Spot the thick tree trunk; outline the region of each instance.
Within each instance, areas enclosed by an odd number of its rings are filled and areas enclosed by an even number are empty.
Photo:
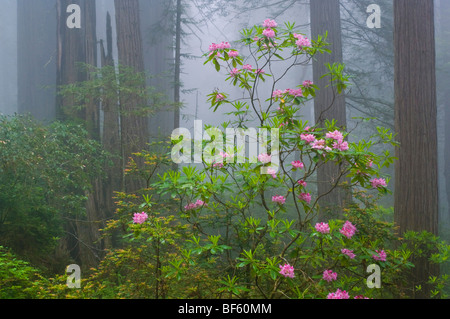
[[[87,0],[57,0],[57,13],[58,17],[57,34],[57,86],[66,85],[89,80],[89,74],[82,68],[82,64],[96,65],[97,54],[96,31],[96,17],[95,2]],[[97,103],[94,100],[87,103],[85,108],[78,110],[71,108],[74,104],[69,97],[62,97],[57,95],[57,118],[61,120],[76,118],[85,122],[91,137],[99,139],[99,111]],[[80,6],[82,28],[69,28],[66,23],[68,14],[65,9],[71,4],[75,4]]]
[[[323,35],[328,31],[328,38],[327,40],[330,44],[331,54],[320,54],[315,56],[313,62],[313,78],[314,82],[320,89],[314,100],[315,120],[318,125],[323,126],[325,120],[336,120],[339,127],[346,128],[346,114],[345,99],[343,95],[338,95],[336,91],[330,84],[329,77],[321,78],[321,76],[329,72],[326,64],[343,63],[340,12],[339,0],[310,1],[311,27],[312,38],[316,39],[318,35]],[[320,210],[320,218],[323,219],[339,216],[342,208],[349,199],[348,192],[341,186],[336,186],[344,181],[340,167],[333,163],[329,163],[319,166],[317,173],[317,182]]]
[[[81,64],[96,66],[97,54],[96,23],[96,11],[95,2],[87,0],[57,0],[57,85],[66,85],[90,80],[89,72],[83,68]],[[98,241],[100,237],[100,230],[104,225],[106,213],[105,208],[105,199],[102,195],[102,182],[100,178],[94,178],[92,182],[93,190],[89,193],[86,205],[86,218],[81,218],[69,226],[72,231],[69,235],[73,238],[67,245],[76,261],[86,268],[95,266],[100,259],[103,248],[103,243]],[[74,104],[70,97],[57,95],[57,119],[62,120],[78,120],[84,123],[91,138],[100,140],[100,118],[98,102],[94,100],[87,101],[81,111],[73,108]],[[80,6],[81,12],[81,28],[69,28],[66,23],[68,14],[65,9],[71,4],[76,4]]]
[[[119,110],[118,107],[118,98],[114,98],[110,94],[115,88],[114,83],[109,83],[112,85],[103,88],[106,94],[102,102],[103,112],[104,116],[103,125],[102,143],[105,150],[113,155],[112,162],[112,166],[106,168],[107,177],[103,182],[103,187],[102,187],[106,212],[105,217],[110,219],[113,215],[116,208],[113,199],[115,191],[121,191],[123,188],[122,182],[124,173],[122,167],[122,163],[120,159],[121,154]],[[115,67],[112,53],[112,36],[111,17],[107,12],[106,43],[106,52],[102,41],[101,44],[101,66],[105,68]],[[105,242],[105,248],[111,245],[111,242]],[[110,78],[112,74],[108,74],[104,76]],[[112,69],[107,69],[107,72],[112,72]]]
[[[396,153],[397,159],[395,167],[395,212],[394,219],[399,228],[400,235],[409,230],[416,231],[427,231],[437,235],[438,227],[438,190],[437,167],[436,89],[435,56],[434,15],[433,1],[427,0],[394,0],[394,14],[395,70],[395,125],[400,145]],[[412,283],[424,287],[429,275],[436,275],[438,267],[433,266],[425,259],[416,260],[416,266],[412,273]],[[426,297],[427,288],[417,297]]]
[[[119,73],[120,71],[120,66],[131,67],[136,72],[144,72],[143,52],[141,35],[140,22],[139,0],[115,0],[116,16],[117,39],[119,62]],[[148,117],[139,113],[142,111],[142,106],[147,104],[147,100],[137,97],[125,100],[120,97],[121,131],[121,141],[123,153],[124,167],[134,153],[139,152],[148,147],[149,137]],[[134,192],[144,187],[144,183],[135,179],[126,177],[124,185],[127,192]]]
[[[179,128],[180,122],[180,114],[178,106],[180,102],[181,76],[180,78],[181,72],[181,23],[182,7],[181,0],[177,0],[176,9],[176,17],[175,51],[175,70],[174,77],[175,75],[174,82],[175,85],[174,90],[174,101],[177,107],[174,117],[174,128]]]

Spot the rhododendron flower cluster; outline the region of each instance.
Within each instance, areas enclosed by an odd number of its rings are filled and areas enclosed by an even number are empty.
[[[387,185],[386,181],[384,180],[386,179],[380,178],[375,178],[370,181],[372,185],[373,188],[386,187]]]
[[[345,254],[346,255],[351,259],[355,258],[356,256],[353,252],[353,250],[351,250],[344,248],[345,249],[341,249],[341,253]]]
[[[303,180],[300,180],[297,182],[300,186],[305,187],[307,186],[307,182]]]
[[[294,267],[288,264],[284,264],[283,266],[281,265],[279,265],[280,269],[279,273],[284,276],[286,277],[293,278],[295,277],[294,272]]]
[[[384,250],[378,251],[380,250],[376,250],[377,254],[372,256],[373,258],[374,259],[378,261],[386,261],[387,254],[386,253]]]
[[[314,83],[313,82],[309,80],[305,80],[302,85],[307,88],[311,87]]]
[[[265,21],[264,19],[263,26],[265,28],[274,28],[278,26],[277,22],[275,20],[267,19]]]
[[[148,218],[148,214],[144,212],[140,212],[142,213],[134,213],[133,220],[133,222],[137,224],[141,224],[145,222]]]
[[[234,68],[230,71],[230,75],[233,77],[234,77],[242,72],[240,71],[242,70],[235,68]]]
[[[262,34],[268,38],[274,38],[275,36],[275,31],[273,29],[269,28],[268,28],[264,30],[263,30]]]
[[[323,272],[323,276],[322,278],[326,281],[330,282],[336,280],[337,280],[337,273],[332,271],[333,270],[326,270]]]
[[[301,88],[296,89],[292,89],[288,88],[290,89],[280,90],[278,89],[273,91],[272,96],[274,98],[283,98],[284,95],[287,94],[294,97],[301,97],[303,96],[303,92]]]
[[[301,169],[304,168],[304,164],[302,162],[298,161],[294,161],[290,163],[292,164],[291,165],[295,168]]]
[[[299,198],[299,199],[304,201],[308,203],[308,204],[310,203],[312,198],[311,197],[310,193],[302,193],[298,196]]]
[[[297,39],[296,44],[300,50],[307,47],[311,47],[312,46],[311,42],[307,37],[300,34],[298,34],[294,33],[294,37]]]
[[[343,139],[344,138],[342,133],[337,130],[333,131],[335,132],[330,132],[326,133],[326,138],[333,139],[337,141],[342,141]]]
[[[231,45],[227,42],[222,42],[219,44],[212,43],[209,47],[209,51],[213,51],[221,49],[221,50],[226,49],[232,48],[231,47]]]
[[[191,203],[185,206],[184,205],[184,209],[188,211],[189,210],[193,210],[203,206],[206,206],[206,204],[205,202],[201,200],[197,200],[195,203]]]
[[[275,36],[275,31],[271,28],[275,28],[277,27],[277,23],[273,20],[267,19],[263,22],[263,26],[265,29],[262,33],[265,37],[270,38],[274,38]]]
[[[321,233],[326,234],[330,232],[330,228],[328,224],[329,223],[320,222],[322,223],[316,223],[315,227],[316,231],[320,232]]]
[[[300,136],[301,140],[303,140],[308,143],[311,143],[315,141],[316,139],[314,135],[312,134],[301,134]]]
[[[344,290],[336,289],[338,290],[334,293],[332,293],[328,294],[327,299],[349,299],[349,294]]]
[[[318,140],[314,140],[312,143],[311,147],[315,149],[325,149],[326,145],[326,141],[322,139]]]
[[[326,134],[326,138],[335,140],[335,142],[333,144],[333,148],[341,151],[345,151],[349,149],[349,147],[348,142],[344,141],[344,137],[342,133],[337,130],[333,131],[335,132],[329,132]]]
[[[269,174],[274,178],[278,177],[276,175],[277,170],[276,172],[276,170],[272,168],[268,168],[267,171],[268,175]]]
[[[340,233],[344,235],[345,236],[350,239],[356,232],[356,228],[350,221],[346,221],[343,226],[340,230]]]
[[[271,162],[271,155],[267,154],[268,153],[265,153],[258,155],[258,160],[264,164]]]
[[[336,149],[340,150],[341,151],[347,151],[349,148],[348,142],[347,141],[343,141],[341,140],[333,143],[333,148]]]
[[[284,196],[280,195],[276,195],[272,197],[272,201],[280,204],[284,204],[286,200]]]

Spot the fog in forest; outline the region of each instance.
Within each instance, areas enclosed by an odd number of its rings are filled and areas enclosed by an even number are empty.
[[[225,92],[235,99],[244,98],[242,88],[225,81],[227,70],[216,71],[212,63],[204,64],[210,44],[227,42],[243,56],[243,63],[256,63],[244,44],[238,42],[242,29],[261,24],[267,19],[275,19],[279,27],[288,22],[295,22],[295,28],[311,40],[318,37],[313,33],[326,27],[335,50],[332,54],[320,54],[343,64],[350,84],[342,95],[331,97],[341,107],[339,123],[344,123],[350,142],[366,139],[377,133],[377,126],[388,128],[395,134],[396,125],[395,56],[395,41],[394,0],[332,0],[323,2],[340,9],[333,12],[322,12],[310,3],[318,0],[261,1],[251,0],[94,0],[2,0],[0,12],[0,114],[9,116],[29,114],[44,126],[56,121],[80,123],[86,128],[87,136],[113,154],[112,169],[106,169],[106,178],[89,175],[90,187],[67,186],[68,192],[75,196],[62,199],[68,206],[63,209],[81,209],[84,214],[66,212],[60,226],[63,233],[50,235],[59,239],[48,246],[50,261],[41,262],[52,272],[57,272],[69,260],[76,264],[97,267],[105,251],[122,243],[116,233],[108,240],[99,234],[115,216],[117,202],[125,201],[126,196],[113,200],[116,191],[131,192],[150,186],[143,181],[135,181],[124,173],[130,169],[126,159],[141,151],[140,147],[151,142],[169,142],[173,130],[184,127],[194,134],[194,120],[220,128],[222,123],[236,120],[236,116],[224,114],[233,111],[232,104],[223,104],[214,112],[208,95],[214,92]],[[437,160],[438,237],[450,241],[450,77],[449,58],[450,38],[448,17],[450,1],[434,0],[435,73],[437,148],[434,156]],[[20,231],[9,226],[14,220],[8,221],[14,211],[8,198],[0,197],[0,246],[11,247],[34,262],[40,261],[41,252],[27,243],[32,237],[17,238],[9,234]],[[146,75],[144,90],[133,96],[142,86],[132,78],[127,93],[111,91],[115,95],[106,97],[107,84],[82,86],[82,91],[73,91],[76,85],[107,77],[106,73],[90,74],[80,69],[82,63],[98,68],[113,67],[113,82],[126,85],[121,66],[128,66]],[[319,83],[314,57],[307,64],[294,68],[273,86],[270,78],[260,86],[259,93],[269,100],[274,89],[295,88],[307,80]],[[388,177],[387,194],[378,200],[385,221],[393,222],[396,192],[396,165],[379,168],[382,175]],[[307,100],[295,116],[311,126],[316,124],[318,108],[330,102],[330,95],[324,85],[323,94]],[[391,144],[373,145],[373,151],[381,154],[387,150],[394,156],[397,152]],[[273,66],[270,72],[282,74],[288,64],[284,62]],[[134,115],[142,103],[150,107],[147,115]],[[310,183],[312,193],[323,193],[319,184]],[[255,128],[261,125],[255,116],[247,125]],[[67,88],[66,95],[57,94],[64,84]],[[136,160],[137,165],[150,162],[149,158]],[[59,194],[53,191],[43,196],[47,199]],[[0,188],[1,192],[11,186],[5,182]],[[165,290],[157,285],[157,297]],[[159,167],[154,172],[164,173],[165,169]],[[413,185],[417,181],[411,176],[408,181]],[[146,88],[150,95],[140,96]],[[75,11],[69,10],[71,4],[76,4]],[[8,155],[0,155],[6,164]],[[80,27],[69,26],[80,21]],[[410,134],[414,134],[416,128],[410,127]],[[0,166],[0,175],[7,171]],[[81,94],[85,94],[82,100],[76,100]],[[81,204],[74,203],[83,196]],[[166,169],[175,167],[171,162]],[[415,149],[419,153],[423,144]],[[292,153],[292,159],[300,153]]]

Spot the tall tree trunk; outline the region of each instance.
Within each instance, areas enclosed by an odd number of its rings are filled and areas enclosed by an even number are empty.
[[[66,85],[89,80],[89,73],[80,66],[83,64],[96,65],[97,54],[96,25],[96,17],[95,2],[87,0],[57,0],[57,13],[58,17],[57,34],[57,86]],[[61,120],[78,118],[79,120],[84,121],[91,137],[99,139],[99,111],[97,103],[91,101],[81,110],[75,110],[71,107],[73,104],[69,97],[62,97],[57,95],[57,118]],[[66,23],[68,15],[66,11],[67,7],[72,4],[80,5],[81,11],[82,28],[69,28]]]
[[[398,160],[395,166],[394,220],[399,227],[400,235],[409,230],[416,231],[427,231],[437,235],[438,229],[438,187],[437,170],[436,85],[435,62],[434,7],[433,1],[427,0],[394,0],[394,31],[395,53],[395,125],[400,145],[396,153]],[[431,264],[424,258],[416,260],[416,266],[412,272],[412,281],[414,285],[420,285],[424,288],[429,275],[436,275],[439,269]],[[427,289],[415,297],[426,297]]]
[[[180,102],[181,75],[181,25],[182,5],[181,0],[177,0],[176,5],[176,15],[175,50],[175,71],[174,86],[175,84],[174,91],[174,101],[177,107],[175,112],[174,119],[174,128],[178,128],[180,123],[180,114],[178,106]]]
[[[103,182],[103,187],[102,187],[106,212],[105,217],[110,219],[115,211],[116,207],[112,199],[115,191],[119,191],[123,189],[122,180],[123,170],[120,158],[121,154],[119,110],[118,107],[118,98],[112,98],[110,94],[115,88],[115,81],[110,86],[103,88],[106,94],[102,102],[103,112],[104,116],[103,125],[102,143],[105,150],[113,155],[111,166],[106,168],[107,177]],[[109,12],[107,13],[106,40],[106,52],[102,41],[101,44],[101,67],[107,68],[107,72],[113,72],[110,68],[114,67],[114,63],[112,51],[112,44],[113,46],[111,19]],[[111,242],[106,242],[105,248],[111,245]],[[106,77],[110,78],[112,74],[107,74]]]
[[[96,11],[95,2],[88,0],[57,0],[57,86],[64,85],[90,80],[90,73],[80,65],[82,64],[96,66],[97,54],[96,23]],[[76,261],[87,268],[94,266],[98,263],[103,246],[99,241],[100,235],[99,229],[104,226],[105,212],[105,201],[102,195],[102,181],[96,177],[92,181],[93,190],[89,193],[86,205],[86,217],[73,222],[75,225],[69,225],[72,237],[67,245]],[[74,104],[70,97],[57,95],[57,119],[62,120],[78,120],[84,123],[90,137],[99,140],[100,136],[100,124],[99,107],[97,101],[93,100],[88,101],[83,109],[77,110],[73,109]],[[65,9],[72,4],[80,5],[81,12],[81,28],[69,28],[66,23],[68,14]]]
[[[117,38],[119,65],[119,73],[121,66],[129,67],[133,68],[135,72],[144,72],[143,52],[140,25],[140,21],[139,0],[115,0],[116,16]],[[147,103],[145,99],[137,97],[125,100],[120,99],[121,113],[121,141],[123,153],[124,167],[133,154],[147,148],[147,144],[149,141],[148,117],[139,113],[143,105]],[[124,183],[126,192],[134,192],[144,187],[144,183],[135,179],[126,177]]]
[[[315,120],[317,124],[323,126],[325,120],[336,120],[339,127],[346,128],[346,114],[345,99],[343,95],[337,95],[336,91],[330,84],[329,78],[326,77],[321,79],[321,76],[328,72],[327,63],[343,63],[341,32],[341,28],[339,0],[322,0],[320,1],[310,1],[311,29],[312,38],[315,38],[328,32],[328,38],[327,40],[330,44],[331,54],[324,54],[316,55],[313,60],[313,78],[314,82],[320,89],[314,100]],[[336,185],[343,181],[341,169],[333,163],[329,163],[319,166],[317,173],[317,182],[320,210],[320,218],[324,219],[339,215],[348,197],[345,189]]]
[[[448,227],[450,223],[450,90],[448,90],[450,82],[450,67],[447,65],[450,58],[450,22],[447,18],[450,13],[450,2],[445,1],[438,1],[435,8],[436,12],[436,33],[438,49],[437,60],[438,67],[437,76],[437,85],[438,103],[440,109],[438,107],[438,118],[440,110],[442,116],[441,124],[443,127],[443,132],[442,137],[443,141],[440,145],[444,160],[440,166],[444,173],[442,177],[444,186],[446,191],[442,199],[440,197],[441,207],[446,207],[446,211],[442,211],[440,215],[442,218],[442,224],[440,221],[440,226]],[[448,238],[443,239],[448,240]]]
[[[54,14],[56,0],[35,0],[31,1],[25,0],[18,0],[17,4],[18,48],[18,113],[28,113],[41,120],[52,121],[55,116],[55,92],[54,88],[56,71],[55,55],[56,39],[55,35],[56,21]]]

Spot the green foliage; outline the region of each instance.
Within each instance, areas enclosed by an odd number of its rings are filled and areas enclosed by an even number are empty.
[[[107,162],[107,157],[97,142],[88,139],[86,131],[79,125],[64,124],[57,122],[47,126],[38,123],[29,116],[19,116],[9,117],[1,116],[0,121],[0,239],[2,243],[21,255],[25,254],[32,259],[47,253],[53,248],[62,232],[63,219],[82,217],[85,212],[86,195],[91,188],[91,179],[101,174],[103,165]]]
[[[0,299],[26,299],[39,298],[44,296],[46,291],[48,281],[42,277],[38,269],[34,268],[27,262],[17,258],[11,251],[1,246],[0,247]]]

